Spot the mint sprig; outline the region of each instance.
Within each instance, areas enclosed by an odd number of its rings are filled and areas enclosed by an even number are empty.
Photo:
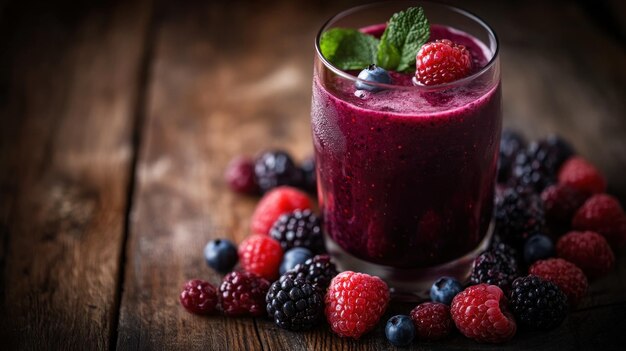
[[[389,21],[379,43],[377,54],[377,65],[388,70],[394,70],[402,72],[414,69],[416,61],[416,55],[421,46],[427,41],[430,35],[430,31],[429,24],[421,7],[413,7],[406,10],[394,14]]]
[[[323,33],[320,40],[320,47],[322,55],[333,64],[343,70],[353,70],[362,69],[376,60],[376,52],[379,42],[376,38],[353,29],[333,28]]]
[[[385,30],[380,40],[354,29],[338,28],[333,28],[323,33],[320,39],[320,47],[322,55],[334,65],[343,70],[353,70],[362,69],[370,64],[374,63],[386,69],[404,72],[412,70],[415,64],[415,58],[419,49],[428,39],[430,35],[430,28],[422,7],[413,7],[394,14],[389,21]]]

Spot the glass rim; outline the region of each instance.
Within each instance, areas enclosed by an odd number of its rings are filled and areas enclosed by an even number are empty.
[[[342,11],[332,16],[322,25],[315,38],[315,48],[317,57],[321,60],[326,67],[343,78],[364,83],[386,89],[408,90],[435,91],[461,86],[474,80],[481,76],[491,69],[496,64],[499,54],[500,45],[499,39],[495,32],[487,22],[477,15],[467,10],[458,7],[435,1],[418,1],[400,0],[398,1],[381,1],[352,7]],[[485,66],[476,72],[466,77],[452,82],[430,86],[424,85],[403,86],[399,85],[380,83],[363,80],[335,66],[322,55],[320,47],[320,40],[322,35],[330,25],[340,19],[348,16],[365,9],[383,5],[409,3],[416,3],[429,4],[439,6],[460,14],[472,20],[484,28],[495,43],[495,49],[492,56]]]

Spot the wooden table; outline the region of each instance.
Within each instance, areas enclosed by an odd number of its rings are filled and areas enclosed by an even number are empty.
[[[179,307],[178,294],[184,280],[200,277],[218,284],[220,277],[203,263],[202,248],[210,238],[228,237],[240,242],[248,233],[249,217],[257,200],[238,196],[227,190],[221,175],[227,162],[234,156],[277,146],[288,149],[301,159],[310,153],[309,111],[314,35],[325,18],[351,5],[346,2],[185,2],[140,0],[81,4],[22,1],[0,2],[0,349],[188,349],[220,350],[391,349],[380,327],[359,341],[345,340],[329,333],[327,325],[306,333],[288,333],[265,319],[193,316]],[[483,16],[498,32],[502,45],[505,124],[536,138],[554,130],[570,140],[581,154],[595,162],[609,178],[610,190],[626,202],[626,73],[625,6],[616,1],[594,3],[525,1],[489,3],[464,0],[464,6]],[[626,342],[626,259],[622,252],[615,271],[592,284],[591,295],[556,331],[537,333],[520,331],[512,342],[498,346],[480,345],[457,335],[441,343],[413,343],[413,349],[620,349]],[[407,312],[411,306],[393,305],[389,313]]]

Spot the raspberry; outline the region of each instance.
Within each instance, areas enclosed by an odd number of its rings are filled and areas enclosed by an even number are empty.
[[[254,163],[250,159],[243,156],[240,156],[233,159],[228,165],[225,172],[225,180],[231,189],[236,192],[246,194],[255,194],[259,192],[259,188],[256,181],[254,169]]]
[[[251,225],[251,229],[253,233],[264,234],[269,234],[270,229],[276,221],[282,214],[291,212],[297,209],[303,210],[311,208],[311,202],[307,195],[303,192],[294,188],[285,186],[274,189],[263,196],[259,202],[252,216]]]
[[[522,135],[514,131],[508,130],[503,130],[500,142],[498,165],[498,183],[506,183],[509,179],[511,171],[511,166],[518,152],[524,149],[526,145],[526,141]]]
[[[314,285],[324,291],[326,290],[331,281],[338,273],[335,264],[330,261],[330,257],[327,255],[317,255],[310,259],[309,259],[302,264],[299,264],[292,270],[285,273],[293,278],[292,279],[300,278],[309,281]]]
[[[559,183],[569,185],[583,192],[590,194],[601,193],[605,191],[607,186],[605,178],[602,175],[591,163],[580,157],[570,157],[562,166],[559,172],[558,177]]]
[[[319,323],[323,315],[323,295],[319,290],[304,279],[298,279],[294,280],[287,276],[283,276],[271,285],[266,297],[267,309],[268,314],[278,326],[285,329],[294,331],[307,330]]]
[[[419,338],[426,340],[432,341],[441,339],[449,335],[452,329],[452,320],[450,314],[450,307],[442,303],[426,302],[417,306],[411,311],[410,316],[412,320]]]
[[[556,246],[557,256],[571,262],[577,266],[584,272],[588,279],[592,279],[604,275],[610,271],[614,265],[615,259],[613,252],[603,236],[592,231],[580,232],[573,231],[560,238]]]
[[[270,230],[270,236],[279,242],[284,251],[294,247],[304,247],[309,249],[315,253],[320,253],[324,251],[324,244],[322,235],[321,222],[317,216],[312,211],[308,210],[296,210],[288,214],[284,214],[279,217]]]
[[[536,276],[531,275],[526,277],[516,279],[513,283],[509,301],[513,313],[520,324],[533,329],[542,330],[547,330],[552,329],[560,325],[567,315],[568,307],[567,296],[553,283]]]
[[[216,288],[209,283],[205,281],[195,279],[186,282],[180,295],[180,301],[185,309],[192,313],[199,314],[212,314],[215,310],[218,298]]]
[[[571,220],[576,212],[583,204],[587,197],[586,193],[581,192],[570,186],[561,184],[557,184],[547,187],[541,194],[541,198],[543,202],[545,212],[546,222],[552,233],[558,235],[570,229]]]
[[[268,151],[263,153],[256,159],[254,167],[257,182],[261,191],[264,193],[276,187],[285,185],[292,186],[299,186],[302,181],[302,173],[295,164],[290,155],[286,152],[278,150]]]
[[[236,271],[227,274],[224,278],[219,288],[219,296],[220,306],[223,312],[227,316],[240,316],[244,315],[257,316],[262,316],[266,313],[265,298],[270,285],[268,281],[254,273],[242,271]]]
[[[576,213],[571,224],[574,230],[588,230],[596,232],[604,236],[614,249],[620,249],[626,242],[626,216],[622,208],[617,199],[612,196],[605,194],[597,194],[588,199]]]
[[[417,53],[416,62],[416,77],[419,82],[425,85],[434,85],[451,82],[460,79],[469,75],[472,67],[472,59],[468,50],[462,45],[457,44],[447,39],[443,39],[432,42],[423,45]]]
[[[559,287],[567,297],[570,305],[575,306],[585,295],[588,288],[588,281],[582,270],[572,263],[560,258],[551,258],[551,259],[536,261],[529,269],[529,274],[535,275],[553,283]]]
[[[514,336],[517,328],[513,317],[507,308],[507,301],[501,289],[495,285],[479,284],[480,285],[471,286],[454,297],[450,311],[453,320],[458,330],[465,336],[478,342],[499,343],[509,340]]]
[[[504,252],[492,250],[487,250],[481,254],[475,259],[470,278],[471,284],[477,284],[484,283],[492,285],[496,285],[504,291],[508,291],[513,280],[519,276],[517,261],[514,257],[506,255]]]
[[[327,319],[333,332],[343,337],[351,337],[356,339],[374,328],[386,309],[390,298],[389,290],[386,283],[377,277],[351,271],[347,271],[339,274],[332,280],[325,297],[325,311]]]
[[[283,253],[279,243],[267,236],[258,234],[253,234],[243,241],[240,245],[238,251],[240,263],[244,270],[255,273],[269,280],[273,280],[277,278],[280,264],[282,259]]]
[[[528,237],[537,232],[541,232],[545,223],[543,206],[539,197],[535,194],[531,193],[519,192],[512,188],[506,188],[504,192],[496,197],[496,208],[495,213],[496,229],[501,239],[505,242],[514,246],[522,245]]]

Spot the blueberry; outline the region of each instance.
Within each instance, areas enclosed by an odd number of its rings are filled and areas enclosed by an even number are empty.
[[[391,78],[388,72],[382,68],[373,64],[370,65],[359,73],[358,78],[361,80],[369,81],[378,83],[391,84]],[[381,90],[381,88],[379,87],[364,83],[361,81],[357,81],[355,84],[356,88],[360,90],[367,90],[373,92]]]
[[[285,253],[279,269],[279,272],[281,275],[290,270],[294,268],[298,263],[304,263],[308,259],[313,257],[312,253],[309,249],[301,247],[296,247],[289,250]]]
[[[204,249],[204,253],[205,259],[208,265],[220,273],[225,273],[230,272],[238,261],[238,256],[236,246],[230,241],[226,239],[216,239],[208,242]]]
[[[416,331],[413,323],[410,317],[406,315],[397,315],[392,317],[387,321],[385,329],[385,334],[390,343],[396,346],[406,346],[410,344],[415,337]]]
[[[450,305],[454,297],[463,290],[461,283],[455,279],[450,277],[440,277],[432,286],[430,292],[430,297],[433,302],[437,302],[445,304]]]
[[[524,258],[525,262],[529,265],[536,261],[548,258],[554,256],[554,245],[552,240],[545,235],[539,234],[531,237],[527,240],[524,246]]]

